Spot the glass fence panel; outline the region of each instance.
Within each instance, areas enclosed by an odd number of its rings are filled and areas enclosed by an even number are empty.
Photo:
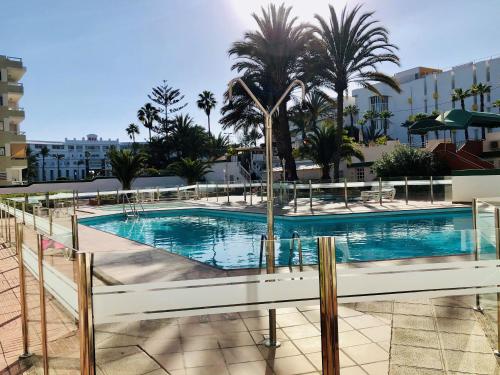
[[[41,242],[44,267],[45,303],[47,338],[47,348],[49,372],[71,374],[80,374],[80,357],[78,318],[78,312],[77,273],[75,257],[75,251],[64,244],[44,235]]]

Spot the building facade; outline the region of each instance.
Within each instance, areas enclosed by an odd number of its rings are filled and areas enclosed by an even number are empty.
[[[80,140],[74,139],[66,139],[62,142],[52,141],[42,141],[32,140],[28,141],[28,146],[37,157],[37,170],[36,181],[51,181],[59,179],[78,180],[100,176],[111,176],[111,168],[107,154],[111,148],[120,149],[120,143],[118,139],[112,140],[111,139],[105,140],[94,134],[90,134]],[[44,148],[47,148],[47,154],[44,158],[43,153]]]
[[[364,88],[355,89],[351,92],[359,109],[359,117],[371,109],[379,113],[385,110],[391,111],[394,116],[389,119],[389,125],[388,134],[391,138],[399,140],[403,143],[408,143],[409,139],[407,129],[401,125],[408,120],[409,116],[424,113],[430,114],[434,111],[443,112],[453,109],[460,109],[460,102],[453,102],[451,98],[452,91],[459,88],[470,89],[473,84],[482,83],[491,85],[491,93],[485,95],[484,108],[486,112],[497,111],[492,106],[495,100],[500,99],[500,57],[459,65],[447,70],[432,68],[418,67],[400,72],[394,75],[401,87],[401,93],[396,92],[386,85],[382,84],[374,85],[381,92],[381,97]],[[479,111],[480,96],[471,96],[465,100],[465,109]],[[470,139],[481,139],[481,128],[474,128],[469,130]],[[464,135],[462,131],[452,135],[456,141],[464,140]],[[420,136],[412,136],[411,143],[420,144]],[[383,126],[383,119],[377,119],[377,127],[382,130]],[[435,139],[437,134],[428,134],[428,139]],[[443,138],[444,134],[439,134],[439,139]]]
[[[0,185],[20,184],[24,180],[27,167],[26,152],[26,139],[24,134],[21,130],[21,124],[25,117],[24,109],[18,105],[24,93],[23,83],[19,83],[26,71],[22,59],[4,56],[0,56]]]

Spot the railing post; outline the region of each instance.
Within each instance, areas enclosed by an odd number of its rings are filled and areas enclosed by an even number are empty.
[[[199,200],[200,198],[199,184],[197,181],[196,186],[196,199]]]
[[[50,197],[49,192],[47,192],[45,194],[45,198],[47,210],[50,206]]]
[[[205,190],[206,197],[207,202],[209,199],[208,183],[209,182],[206,182],[206,192]]]
[[[293,191],[294,207],[294,213],[298,212],[297,211],[297,190],[296,181],[294,181],[293,184]]]
[[[382,178],[379,177],[379,203],[382,207],[383,204],[382,191]]]
[[[219,199],[218,192],[218,183],[216,183],[215,186],[215,192],[216,198],[216,202],[218,202],[218,197]]]
[[[100,193],[98,188],[97,191],[96,196],[97,206],[100,206]]]
[[[310,179],[309,181],[309,201],[310,209],[312,210],[313,205],[312,196],[312,184]]]
[[[76,201],[76,207],[78,210],[79,206],[79,194],[78,189],[75,193]]]
[[[405,200],[407,206],[408,204],[408,177],[404,177],[405,181]]]
[[[230,204],[230,200],[229,185],[229,180],[226,181],[227,198],[227,204]]]
[[[26,287],[24,269],[23,252],[22,248],[23,240],[23,224],[16,224],[16,250],[18,258],[19,280],[20,306],[21,323],[22,341],[22,349],[23,351],[19,358],[26,358],[30,356],[29,350],[28,327],[28,321],[26,303]]]
[[[25,214],[26,208],[26,204],[23,200],[22,205],[22,223],[25,224]]]
[[[429,180],[430,186],[430,201],[432,205],[434,203],[434,199],[433,184],[433,178],[431,175]]]
[[[89,266],[92,262],[91,258],[88,263],[87,253],[78,253],[77,256],[78,282],[78,295],[79,317],[80,360],[80,370],[82,375],[92,375],[95,373],[94,364],[94,344],[93,331],[91,289],[92,291],[91,280],[91,270]]]
[[[262,204],[263,200],[263,182],[261,178],[260,183],[260,201]]]
[[[494,211],[495,225],[495,233],[496,255],[496,259],[500,261],[500,209],[496,207]],[[497,292],[497,346],[494,352],[495,356],[500,357],[500,292]]]
[[[322,352],[322,361],[323,375],[340,375],[339,350],[338,317],[337,288],[335,242],[333,237],[318,237],[319,263],[319,279],[320,301],[321,332]]]
[[[160,190],[158,186],[156,191],[157,193],[157,200],[159,203],[160,199]]]
[[[181,187],[177,186],[177,198],[178,200],[182,200],[180,196],[180,188]]]
[[[252,181],[250,178],[249,185],[249,194],[250,206],[254,205],[253,204],[253,198],[252,185]]]
[[[53,234],[53,213],[51,209],[49,207],[48,211],[49,227],[49,236],[52,236]]]
[[[281,343],[277,340],[276,319],[276,309],[269,309],[269,339],[265,340],[264,345],[268,347],[273,347],[275,348],[281,346]],[[267,239],[266,253],[267,259],[266,264],[266,268],[267,274],[271,274],[275,273],[275,238],[271,239]]]
[[[3,208],[0,208],[0,234],[2,238],[2,239],[6,240],[4,230],[4,219],[5,221],[4,215],[5,217]],[[3,201],[1,201],[2,203],[3,206]]]
[[[78,220],[77,215],[72,215],[71,218],[72,241],[72,248],[76,250],[80,249],[79,248],[79,244],[78,225]],[[70,259],[74,259],[76,257],[75,256],[74,252],[69,253],[71,254]]]
[[[473,222],[474,250],[474,260],[477,261],[479,260],[479,246],[478,242],[477,223],[477,199],[473,197],[472,204],[472,212]],[[475,299],[475,306],[473,306],[474,311],[483,312],[483,310],[480,304],[480,294],[476,294]]]
[[[10,246],[12,242],[11,235],[11,222],[10,205],[8,200],[7,202],[7,240]]]
[[[47,324],[46,315],[45,296],[43,264],[43,235],[37,233],[37,244],[38,252],[37,250],[38,260],[38,275],[39,289],[40,305],[41,337],[41,344],[43,360],[43,365],[44,375],[48,375],[48,358],[47,335]]]
[[[243,194],[245,204],[247,202],[246,189],[246,181],[243,181]]]
[[[348,209],[348,194],[347,181],[345,177],[344,179],[344,196],[345,204],[345,208]]]

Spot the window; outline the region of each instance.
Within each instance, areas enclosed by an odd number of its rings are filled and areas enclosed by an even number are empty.
[[[76,146],[76,150],[82,150],[83,148],[83,146]]]
[[[364,167],[360,167],[356,168],[356,178],[358,182],[364,182],[365,178],[365,171]]]
[[[70,179],[69,178],[69,174],[70,172],[67,168],[66,173],[66,178]]]
[[[68,145],[68,150],[74,150],[74,146],[72,145]]]
[[[0,130],[4,130],[3,121],[0,121]]]
[[[52,145],[52,147],[51,148],[55,150],[55,149],[60,150],[64,150],[64,145]]]
[[[42,149],[43,147],[43,145],[41,144],[35,144],[34,147],[36,149]]]
[[[0,147],[0,156],[5,156],[5,147]]]
[[[388,110],[388,96],[373,96],[371,97],[370,98],[370,104],[371,110],[376,112],[379,113],[383,111]]]

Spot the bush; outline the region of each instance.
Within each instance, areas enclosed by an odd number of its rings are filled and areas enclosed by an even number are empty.
[[[145,168],[142,172],[142,176],[149,177],[151,177],[160,176],[160,172],[158,169],[150,167],[151,168]]]
[[[375,174],[380,177],[422,176],[437,175],[443,175],[448,173],[447,168],[433,153],[425,150],[403,146],[396,147],[391,153],[384,153],[380,159],[374,162],[372,168]]]

